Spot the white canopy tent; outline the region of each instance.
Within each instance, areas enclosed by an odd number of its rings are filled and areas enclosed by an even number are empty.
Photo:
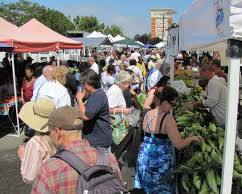
[[[231,193],[233,170],[234,156],[236,132],[239,89],[239,76],[242,52],[242,0],[195,0],[191,6],[181,17],[179,24],[179,50],[195,50],[218,51],[225,56],[227,52],[229,59],[229,67],[227,105],[226,123],[225,130],[225,141],[223,163],[222,183],[221,188],[221,194],[227,194]]]
[[[85,38],[95,38],[106,37],[108,37],[100,32],[94,31]]]
[[[126,39],[126,38],[119,35],[118,35],[114,37],[113,41],[115,42],[120,41]]]
[[[154,46],[157,48],[162,48],[167,44],[164,42],[160,42]]]
[[[114,42],[114,38],[111,34],[107,34],[109,35],[107,36],[112,43]]]

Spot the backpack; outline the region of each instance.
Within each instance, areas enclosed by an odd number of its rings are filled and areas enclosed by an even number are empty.
[[[75,154],[67,150],[61,150],[56,153],[53,157],[58,158],[66,162],[67,163],[78,172],[79,176],[77,187],[77,194],[117,194],[126,193],[127,191],[125,188],[124,184],[118,179],[112,167],[108,166],[108,152],[100,148],[97,148],[97,160],[96,165],[92,166],[87,165],[84,161]]]

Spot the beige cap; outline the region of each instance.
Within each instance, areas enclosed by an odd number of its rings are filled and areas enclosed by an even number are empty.
[[[48,127],[47,125],[50,114],[56,109],[55,105],[53,101],[48,99],[38,99],[34,102],[28,102],[24,104],[19,113],[19,118],[31,128],[39,132],[45,133],[48,131]]]
[[[48,121],[48,125],[50,129],[56,128],[60,128],[66,130],[82,130],[83,126],[83,121],[81,120],[80,113],[70,106],[63,106],[65,107],[61,107],[52,112],[50,116]]]

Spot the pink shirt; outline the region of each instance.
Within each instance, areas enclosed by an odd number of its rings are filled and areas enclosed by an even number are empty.
[[[22,178],[24,182],[30,182],[34,180],[37,175],[40,168],[43,163],[53,155],[56,151],[56,150],[53,144],[50,148],[50,146],[47,140],[48,137],[44,136],[37,135],[33,137],[26,143],[24,156],[21,163],[21,172]]]

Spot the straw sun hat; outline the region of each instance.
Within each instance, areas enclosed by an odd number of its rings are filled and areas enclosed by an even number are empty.
[[[55,105],[53,101],[48,99],[38,99],[34,102],[28,102],[24,104],[19,113],[19,117],[23,122],[36,131],[40,132],[45,133],[48,131],[48,127],[47,122],[48,124],[48,119],[51,113],[56,109]]]

